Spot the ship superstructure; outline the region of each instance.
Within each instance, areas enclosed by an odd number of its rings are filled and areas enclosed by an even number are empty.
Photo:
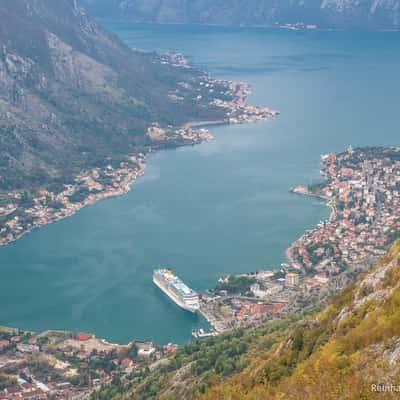
[[[199,301],[199,297],[197,293],[186,285],[180,278],[174,275],[170,269],[158,269],[153,271],[153,280],[154,284],[158,286],[164,293],[180,307],[190,312],[194,313],[198,311],[200,307]]]

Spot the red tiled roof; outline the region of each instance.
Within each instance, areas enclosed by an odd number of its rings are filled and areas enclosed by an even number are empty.
[[[91,334],[83,333],[78,333],[77,332],[76,337],[79,341],[85,341],[90,340],[93,336]]]
[[[42,399],[42,398],[45,399],[46,397],[45,393],[41,390],[39,389],[37,390],[31,391],[23,394],[24,398],[24,400],[35,399],[39,398]]]
[[[13,394],[21,392],[21,388],[18,386],[12,386],[14,387],[9,387],[6,389],[8,394]]]
[[[29,390],[27,389],[32,389],[33,385],[30,383],[26,382],[21,385],[24,389]]]

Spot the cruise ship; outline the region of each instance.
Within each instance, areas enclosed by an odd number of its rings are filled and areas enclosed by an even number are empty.
[[[170,269],[158,269],[153,271],[153,280],[154,284],[158,286],[164,293],[180,307],[190,312],[194,313],[198,311],[200,306],[199,301],[199,297],[197,293],[183,283],[181,279],[174,275]]]

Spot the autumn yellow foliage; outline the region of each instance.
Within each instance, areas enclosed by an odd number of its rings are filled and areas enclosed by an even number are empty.
[[[254,353],[247,368],[225,380],[208,388],[204,395],[198,394],[198,399],[209,400],[339,400],[400,399],[400,241],[397,241],[373,271],[363,275],[356,284],[351,285],[333,300],[325,310],[304,320],[292,324],[275,344],[267,350]],[[259,350],[266,339],[262,336],[259,340]],[[386,385],[393,385],[389,391]]]

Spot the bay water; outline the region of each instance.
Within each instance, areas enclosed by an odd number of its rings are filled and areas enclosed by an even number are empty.
[[[187,313],[176,306],[152,284],[152,270],[160,266],[169,266],[190,286],[200,291],[214,286],[219,275],[247,272],[263,268],[277,268],[285,259],[285,249],[304,231],[328,216],[329,209],[320,201],[288,193],[291,186],[319,181],[320,154],[344,150],[348,146],[398,145],[400,136],[398,117],[400,102],[400,33],[331,32],[180,26],[137,25],[124,22],[102,22],[132,47],[148,50],[183,52],[193,64],[219,78],[247,81],[252,85],[251,103],[274,108],[282,112],[278,118],[261,123],[210,128],[216,138],[209,143],[154,153],[148,159],[145,174],[134,184],[131,192],[124,196],[103,201],[82,210],[72,217],[39,229],[8,246],[0,248],[0,324],[35,330],[60,329],[91,332],[112,341],[121,343],[139,339],[181,343],[190,339],[191,330],[205,324],[201,317]]]

